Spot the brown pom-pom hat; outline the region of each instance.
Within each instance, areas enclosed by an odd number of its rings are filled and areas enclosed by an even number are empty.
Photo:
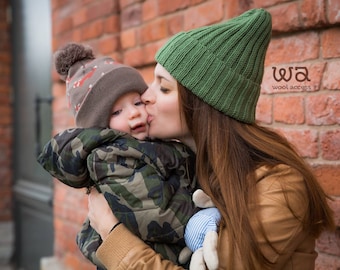
[[[138,71],[131,67],[115,62],[111,57],[105,57],[95,58],[92,49],[81,44],[75,43],[69,43],[57,51],[54,56],[56,70],[64,81],[66,81],[66,93],[70,108],[74,116],[77,127],[85,128],[94,127],[99,127],[103,128],[108,127],[110,116],[113,104],[121,95],[131,92],[137,92],[141,94],[147,89],[147,85]]]

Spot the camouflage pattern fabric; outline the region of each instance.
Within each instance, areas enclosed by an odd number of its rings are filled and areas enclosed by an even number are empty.
[[[165,258],[177,263],[179,253],[185,245],[183,236],[185,226],[190,217],[197,211],[192,201],[191,195],[196,188],[196,182],[194,175],[195,155],[189,148],[178,142],[150,141],[139,141],[127,134],[110,129],[83,129],[78,128],[67,130],[55,136],[46,144],[37,161],[52,175],[67,185],[75,188],[79,188],[95,186],[105,197],[115,215],[128,229],[147,243]],[[83,254],[98,266],[102,267],[96,258],[95,252],[101,243],[100,237],[91,227],[88,220],[86,220],[77,236],[77,243]]]

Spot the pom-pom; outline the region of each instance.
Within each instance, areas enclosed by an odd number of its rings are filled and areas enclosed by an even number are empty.
[[[76,43],[69,43],[60,49],[54,54],[56,71],[65,79],[71,66],[77,62],[84,60],[90,60],[95,59],[92,49],[89,47],[85,47],[84,45]]]

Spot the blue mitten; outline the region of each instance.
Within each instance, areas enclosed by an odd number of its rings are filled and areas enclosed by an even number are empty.
[[[186,226],[184,237],[187,246],[182,250],[178,260],[181,262],[186,262],[192,254],[189,270],[214,270],[218,269],[218,255],[217,251],[218,233],[218,227],[221,217],[219,210],[214,205],[210,197],[202,190],[198,189],[193,193],[193,201],[197,207],[204,208],[190,218]]]
[[[191,251],[195,252],[199,248],[203,247],[203,244],[206,234],[210,231],[218,232],[218,224],[221,218],[219,210],[215,206],[210,208],[202,209],[190,218],[188,222],[186,227],[184,236],[186,244]]]

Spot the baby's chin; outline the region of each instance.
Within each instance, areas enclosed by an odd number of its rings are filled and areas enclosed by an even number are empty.
[[[137,139],[140,140],[145,140],[150,139],[148,135],[148,133],[140,133],[138,134],[133,134],[132,136]]]

